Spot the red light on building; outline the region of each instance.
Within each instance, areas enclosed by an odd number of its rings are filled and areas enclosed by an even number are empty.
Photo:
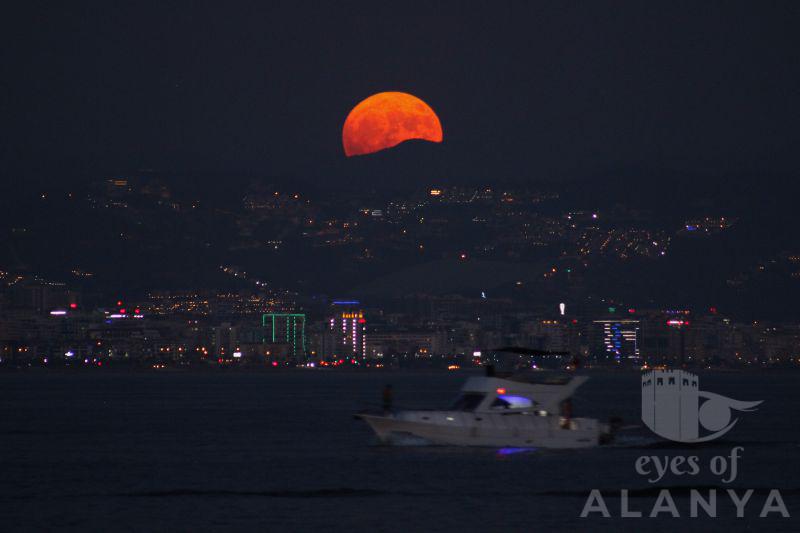
[[[717,308],[715,307],[710,307],[709,312],[712,314],[717,314]]]
[[[126,309],[122,308],[121,308],[119,312],[121,313],[119,314],[124,314],[126,313]]]
[[[69,305],[70,309],[76,309],[77,307],[77,303],[70,303]]]
[[[117,306],[120,306],[124,303],[120,300],[117,301]]]
[[[134,311],[135,314],[140,314],[140,310],[139,308],[135,308]]]
[[[634,308],[629,308],[628,311],[631,315],[632,314],[636,313],[636,309]]]
[[[363,318],[360,318],[358,322],[361,324],[365,324],[366,322],[367,321]]]

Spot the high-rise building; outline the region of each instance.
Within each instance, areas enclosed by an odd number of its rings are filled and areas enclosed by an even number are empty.
[[[363,310],[359,308],[359,302],[354,300],[333,301],[331,316],[326,320],[326,332],[323,337],[322,356],[326,358],[363,358],[366,354],[366,319]]]
[[[306,341],[305,326],[306,318],[304,313],[267,313],[262,315],[263,339],[264,343],[270,345],[285,345],[285,351],[291,358],[297,360],[305,358],[306,350]]]
[[[556,351],[570,351],[568,325],[566,321],[552,319],[536,320],[527,328],[531,335],[529,344],[531,348]]]
[[[602,346],[605,356],[620,362],[636,362],[640,361],[639,340],[640,322],[637,320],[622,319],[618,320],[598,320],[594,321],[602,331]]]

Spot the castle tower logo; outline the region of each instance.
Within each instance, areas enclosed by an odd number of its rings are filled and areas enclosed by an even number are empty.
[[[655,433],[670,440],[687,443],[705,442],[721,437],[735,425],[738,419],[732,419],[731,410],[751,411],[762,402],[758,401],[748,402],[736,400],[716,394],[699,390],[699,378],[695,374],[681,370],[653,370],[642,375],[641,382],[642,389],[641,404],[643,422]],[[701,437],[701,428],[705,430]]]

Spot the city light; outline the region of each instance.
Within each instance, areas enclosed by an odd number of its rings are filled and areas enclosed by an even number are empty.
[[[62,283],[0,271],[10,291],[50,291],[18,298],[33,320],[42,313],[42,302],[51,302],[42,314],[56,318],[75,316],[79,323],[63,320],[36,345],[20,349],[17,343],[8,349],[39,361],[55,346],[89,347],[89,357],[99,353],[135,361],[170,345],[182,358],[181,365],[207,364],[221,355],[223,365],[244,359],[282,366],[308,365],[310,360],[323,367],[344,356],[344,366],[385,367],[434,362],[442,370],[480,366],[483,354],[472,346],[492,346],[507,338],[519,344],[574,353],[587,366],[632,363],[639,368],[643,356],[668,363],[682,352],[713,366],[736,351],[735,359],[761,365],[795,360],[796,332],[783,324],[741,323],[733,314],[723,317],[711,303],[691,312],[677,302],[669,309],[639,297],[637,309],[625,300],[634,297],[609,285],[597,299],[589,298],[583,288],[599,281],[594,265],[607,260],[657,258],[678,238],[697,239],[733,221],[704,215],[686,219],[665,230],[630,226],[610,210],[608,228],[599,227],[599,210],[566,210],[550,216],[526,208],[556,197],[528,191],[448,186],[447,195],[442,188],[424,188],[410,196],[375,201],[347,210],[325,213],[326,205],[309,206],[309,212],[295,212],[300,206],[317,201],[303,195],[288,209],[282,204],[293,196],[247,191],[244,210],[261,217],[296,216],[305,237],[316,247],[333,246],[351,259],[363,260],[409,253],[409,260],[419,261],[418,248],[422,242],[430,260],[455,261],[456,272],[442,272],[441,283],[428,276],[424,284],[452,285],[446,278],[480,267],[492,277],[490,262],[508,254],[523,261],[530,245],[560,251],[558,256],[543,256],[534,281],[522,279],[519,274],[492,281],[479,278],[462,295],[442,296],[451,287],[398,286],[403,305],[388,304],[382,295],[369,302],[370,332],[361,301],[350,297],[334,299],[275,286],[277,280],[264,281],[266,272],[248,273],[242,266],[214,263],[216,267],[250,285],[250,291],[188,289],[155,291],[124,304],[121,298],[100,309],[91,307],[98,297]],[[527,303],[528,295],[519,289],[539,283],[543,272],[552,294],[573,295],[569,320],[564,301],[556,303],[557,314]],[[788,252],[753,265],[754,272],[768,271],[800,279],[800,252]],[[253,239],[253,246],[287,244],[290,237]],[[207,347],[183,353],[176,344],[192,338],[191,346],[208,343]],[[457,203],[464,212],[464,228],[450,212]],[[744,275],[727,280],[732,287],[749,282]],[[465,232],[479,240],[456,240],[454,232]],[[184,331],[160,327],[174,320]],[[519,367],[536,368],[534,360],[524,360]],[[525,302],[520,313],[509,311],[515,304]],[[83,277],[84,270],[72,267],[73,276]],[[124,189],[135,197],[132,180]],[[513,198],[514,209],[499,204]],[[687,235],[686,226],[696,226],[695,234]],[[120,207],[125,202],[113,200],[107,204]],[[725,338],[725,345],[705,342]],[[242,225],[244,241],[251,228]],[[697,317],[690,333],[688,318]],[[535,360],[539,367],[547,367],[546,360]],[[387,241],[380,243],[383,224]],[[507,286],[515,287],[515,294],[507,294]],[[360,228],[372,224],[367,235]],[[347,256],[353,243],[355,256]],[[504,207],[502,218],[494,211]],[[343,284],[337,290],[354,290]],[[730,337],[736,329],[744,333]]]

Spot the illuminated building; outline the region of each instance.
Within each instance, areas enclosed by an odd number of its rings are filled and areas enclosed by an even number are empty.
[[[393,329],[389,331],[377,331],[373,327],[367,342],[367,355],[372,358],[378,358],[397,355],[417,355],[424,356],[441,355],[447,353],[447,335],[445,331],[412,331],[406,330],[398,331]]]
[[[520,330],[521,339],[521,343],[528,347],[544,350],[561,351],[571,351],[571,333],[568,322],[563,320],[546,319],[529,322],[523,325]]]
[[[238,336],[239,328],[227,322],[213,328],[213,332],[214,354],[221,358],[230,357],[236,349],[238,342]]]
[[[133,191],[132,185],[126,177],[114,177],[106,180],[106,195],[111,198],[117,198],[128,194]]]
[[[366,353],[366,321],[363,310],[358,309],[359,302],[354,300],[340,300],[332,302],[334,311],[326,321],[326,333],[323,338],[322,355],[326,357],[355,358],[363,358]]]
[[[605,355],[619,362],[627,360],[637,361],[640,359],[639,344],[639,338],[640,324],[638,320],[598,320],[593,322],[602,327],[602,342]]]
[[[262,315],[262,326],[264,329],[264,344],[285,344],[288,349],[287,351],[289,356],[294,359],[304,358],[306,351],[306,340],[305,327],[306,319],[305,314],[299,313],[268,313]]]

